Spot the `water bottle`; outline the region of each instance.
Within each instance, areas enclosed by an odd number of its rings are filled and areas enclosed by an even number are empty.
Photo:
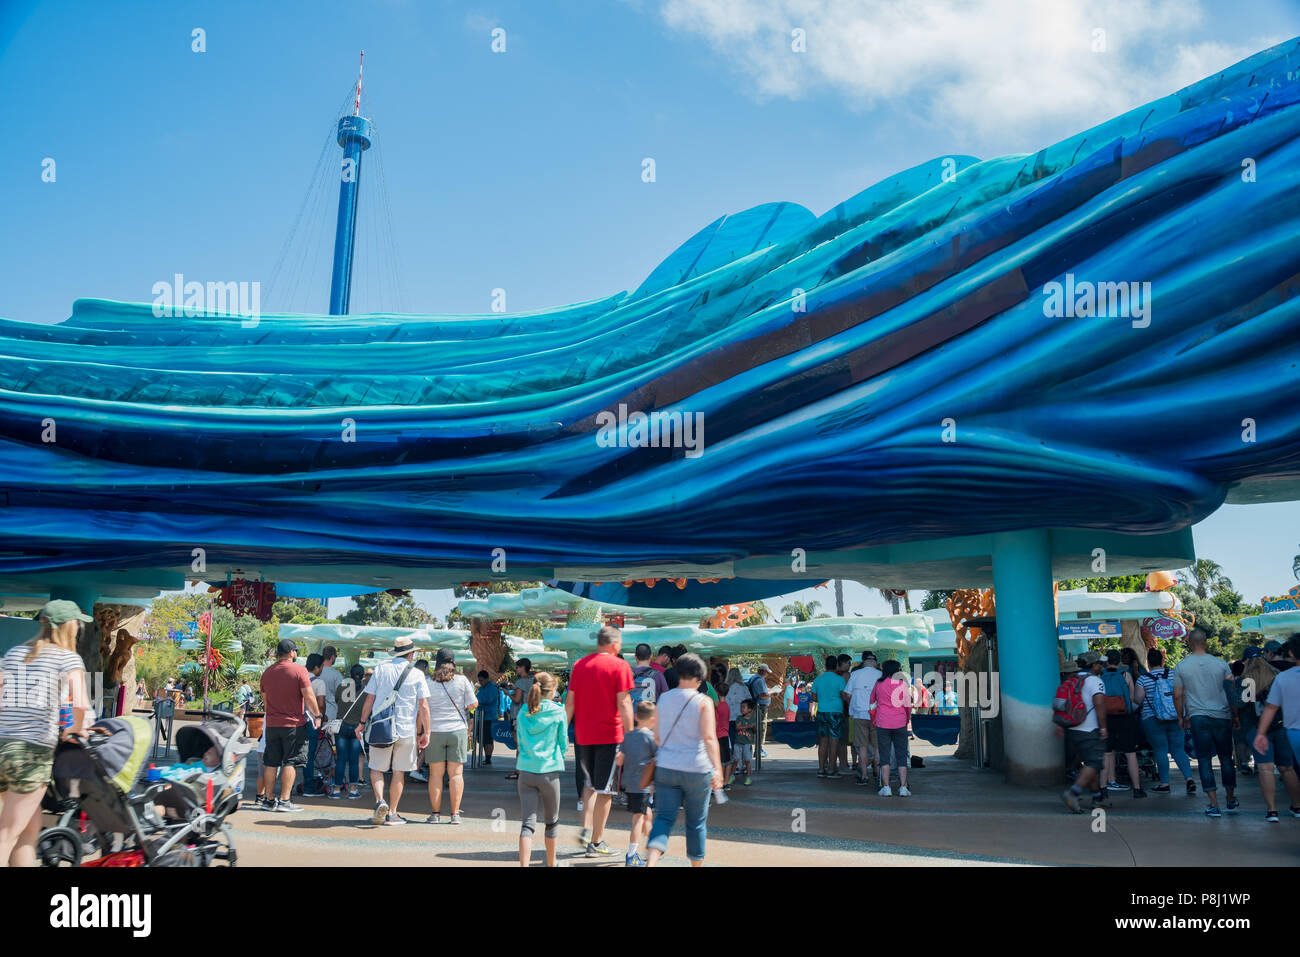
[[[713,789],[713,794],[714,802],[719,805],[727,803],[729,799],[722,788]]]
[[[148,766],[147,773],[147,781],[152,782],[159,782],[162,778],[161,771],[152,763]]]

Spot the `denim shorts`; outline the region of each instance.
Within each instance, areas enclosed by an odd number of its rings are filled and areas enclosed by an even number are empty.
[[[1275,764],[1278,768],[1296,767],[1296,760],[1285,728],[1278,728],[1267,734],[1268,748],[1263,752],[1255,750],[1252,737],[1251,749],[1257,764]]]

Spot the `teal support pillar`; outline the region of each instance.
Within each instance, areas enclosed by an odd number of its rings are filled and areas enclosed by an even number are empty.
[[[53,585],[50,591],[50,600],[70,600],[76,603],[85,614],[92,615],[99,593],[95,586]]]
[[[993,574],[995,591],[998,676],[1007,779],[1011,784],[1040,785],[1060,782],[1063,772],[1063,747],[1051,719],[1051,705],[1059,679],[1051,555],[1050,531],[1043,529],[995,534],[993,548]]]
[[[103,699],[106,691],[103,682],[103,661],[100,651],[102,643],[97,620],[84,624],[78,636],[76,651],[85,664],[87,676],[87,689],[96,717],[104,712],[105,703]],[[98,587],[76,584],[55,584],[50,587],[50,600],[69,600],[75,602],[84,614],[93,616],[95,605],[100,593]]]

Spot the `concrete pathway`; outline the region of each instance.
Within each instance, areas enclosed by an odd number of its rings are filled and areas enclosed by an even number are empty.
[[[1300,861],[1300,820],[1289,816],[1285,791],[1279,787],[1282,822],[1266,824],[1257,777],[1240,778],[1241,811],[1216,820],[1205,819],[1203,795],[1186,796],[1182,778],[1173,770],[1173,792],[1136,800],[1126,791],[1112,795],[1113,808],[1102,817],[1068,814],[1056,790],[1008,787],[997,772],[979,771],[918,741],[927,767],[910,772],[913,796],[884,798],[848,778],[817,779],[812,750],[795,751],[774,742],[753,787],[734,786],[727,804],[710,808],[708,852],[709,865],[1061,865],[1293,866]],[[496,767],[466,771],[465,825],[421,824],[430,809],[426,786],[409,780],[400,810],[411,823],[398,828],[369,825],[373,802],[367,790],[359,800],[297,799],[307,810],[291,815],[243,809],[231,817],[243,865],[441,865],[516,865],[518,802],[513,781],[504,779],[513,766],[513,752],[498,748]],[[588,860],[577,847],[578,816],[571,763],[563,777],[560,859],[570,866],[622,866],[631,817],[615,804],[606,840],[618,853],[608,860]],[[685,846],[679,823],[664,864],[684,865]],[[540,833],[533,860],[542,863]]]

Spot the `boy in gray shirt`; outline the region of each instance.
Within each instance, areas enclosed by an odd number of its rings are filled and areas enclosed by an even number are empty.
[[[645,866],[645,861],[636,853],[640,839],[648,830],[652,784],[641,788],[641,779],[657,753],[657,707],[652,701],[640,701],[635,709],[635,728],[627,734],[619,748],[615,762],[622,770],[622,785],[628,797],[628,811],[634,814],[625,864],[632,867]]]

